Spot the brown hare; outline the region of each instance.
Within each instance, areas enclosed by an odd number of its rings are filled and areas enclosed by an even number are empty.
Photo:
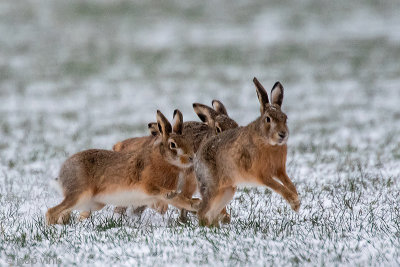
[[[238,124],[234,120],[230,118],[223,103],[217,100],[212,101],[213,108],[206,105],[195,103],[193,105],[193,109],[199,117],[204,123],[193,121],[183,122],[183,133],[189,136],[195,152],[203,142],[212,136],[228,129],[237,128]],[[149,136],[130,138],[116,143],[113,147],[113,151],[133,151],[143,147],[151,145],[156,141],[159,134],[157,123],[152,122],[147,125],[150,132]]]
[[[199,183],[202,200],[198,214],[200,225],[218,225],[222,210],[233,197],[237,186],[241,184],[252,184],[268,186],[283,197],[291,206],[293,210],[298,211],[300,206],[297,190],[286,173],[287,142],[289,133],[286,122],[287,117],[281,110],[284,92],[282,85],[277,81],[271,91],[271,103],[269,103],[267,92],[255,77],[254,81],[260,105],[261,116],[247,126],[229,130],[209,139],[196,153],[194,164],[195,172]]]
[[[127,139],[123,141],[116,143],[113,147],[113,151],[118,151],[116,152],[125,151],[132,151],[151,145],[153,145],[156,139],[155,137],[159,136],[159,131],[157,123],[153,122],[148,124],[148,129],[150,132],[150,136],[136,137]]]
[[[183,133],[190,141],[193,147],[195,153],[202,144],[209,138],[217,134],[226,130],[239,127],[238,125],[234,120],[230,118],[223,103],[217,100],[213,100],[212,103],[213,108],[203,104],[195,103],[193,105],[194,110],[199,117],[204,123],[192,121],[184,122],[183,127]],[[119,142],[113,146],[113,150],[118,151],[129,151],[139,149],[144,146],[152,145],[157,142],[158,128],[154,127],[154,123],[147,124],[152,135],[143,137],[132,138]],[[177,191],[181,191],[183,196],[190,197],[197,191],[197,181],[195,177],[193,167],[184,170],[184,175],[180,181]],[[158,204],[152,207],[164,214],[168,208],[168,204],[156,203]],[[123,213],[126,211],[126,207],[116,207],[114,212]],[[224,222],[227,222],[231,219],[224,208]],[[183,221],[186,220],[186,211],[182,210],[180,219]],[[140,207],[133,211],[136,213],[141,213],[146,207]]]
[[[187,198],[176,192],[178,181],[185,169],[191,167],[194,153],[189,141],[182,133],[183,127],[183,117],[179,110],[175,110],[173,128],[161,112],[157,110],[157,123],[161,138],[158,144],[127,153],[93,149],[77,153],[66,160],[61,169],[58,180],[61,186],[65,199],[58,205],[49,209],[46,214],[47,224],[68,223],[71,210],[81,210],[80,219],[88,218],[91,212],[100,209],[109,204],[123,206],[132,205],[136,206],[151,205],[161,201],[185,210],[196,211],[199,200],[192,200],[191,196]]]

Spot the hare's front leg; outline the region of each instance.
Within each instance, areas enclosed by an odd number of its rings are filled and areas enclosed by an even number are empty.
[[[168,204],[165,203],[161,201],[156,201],[158,202],[153,203],[151,207],[151,208],[155,210],[159,213],[163,215],[167,212],[168,208]]]
[[[118,206],[114,208],[114,213],[121,214],[121,215],[126,214],[127,208],[127,207]]]
[[[292,182],[290,178],[288,176],[286,172],[287,171],[280,171],[276,176],[276,178],[282,182],[284,186],[288,188],[290,190],[298,195],[298,194],[297,190],[295,186]]]
[[[222,223],[225,224],[229,224],[231,221],[231,217],[229,213],[227,211],[226,207],[224,207],[221,212],[220,214],[221,220]]]
[[[131,211],[133,215],[134,214],[137,215],[141,215],[143,212],[147,207],[148,206],[140,206],[135,208]],[[114,213],[117,213],[122,215],[126,214],[127,208],[129,207],[126,207],[118,206],[114,208]]]
[[[166,202],[178,208],[187,210],[188,211],[197,212],[199,208],[201,201],[202,200],[194,198],[190,199],[186,197],[181,194],[179,194],[174,197],[175,198],[170,199],[166,199]]]
[[[291,206],[292,209],[297,212],[299,210],[300,206],[300,202],[297,193],[290,190],[286,187],[280,183],[276,181],[271,177],[266,178],[268,179],[264,179],[264,184],[269,187],[277,193],[281,195]]]

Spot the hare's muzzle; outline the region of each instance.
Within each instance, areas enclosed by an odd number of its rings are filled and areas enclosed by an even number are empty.
[[[288,133],[286,132],[280,131],[282,132],[278,132],[277,134],[279,138],[278,137],[277,143],[280,145],[282,145],[286,143],[288,139]]]
[[[193,157],[191,156],[180,156],[180,160],[181,164],[188,165],[192,165],[193,163]]]

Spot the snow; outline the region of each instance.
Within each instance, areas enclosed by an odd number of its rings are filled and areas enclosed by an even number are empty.
[[[0,265],[60,259],[60,264],[105,265],[254,265],[400,265],[399,225],[400,95],[400,22],[398,3],[392,0],[377,3],[340,1],[326,2],[307,0],[285,3],[280,1],[186,2],[73,1],[24,0],[0,2],[0,231]],[[111,149],[113,144],[126,138],[147,134],[146,124],[154,120],[158,108],[171,119],[175,107],[182,111],[185,120],[199,120],[190,106],[194,101],[211,105],[212,99],[219,99],[226,105],[229,114],[243,126],[259,116],[259,106],[252,80],[255,75],[268,89],[279,79],[286,90],[282,109],[287,113],[290,132],[287,169],[300,194],[302,205],[299,213],[295,213],[280,196],[266,188],[241,189],[228,207],[233,222],[218,229],[198,227],[197,217],[191,214],[189,224],[178,223],[179,210],[172,208],[163,216],[147,209],[141,217],[130,214],[123,216],[112,214],[113,206],[107,207],[83,223],[75,222],[70,225],[49,227],[43,224],[45,211],[62,199],[48,184],[56,176],[63,161],[75,152],[90,148]]]

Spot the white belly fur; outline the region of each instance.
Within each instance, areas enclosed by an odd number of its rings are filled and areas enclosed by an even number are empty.
[[[257,179],[253,177],[240,177],[240,178],[235,181],[237,181],[235,185],[236,186],[239,188],[246,188],[257,187],[264,186],[264,184],[260,183],[261,182]]]
[[[112,193],[106,194],[102,194],[95,196],[95,201],[98,202],[105,204],[119,206],[135,206],[150,205],[157,199],[153,196],[150,196],[139,190],[132,190],[128,191],[119,191]]]
[[[235,185],[239,188],[247,188],[258,187],[263,186],[265,185],[258,183],[249,181],[247,182],[240,182]]]
[[[260,182],[256,180],[258,179],[242,179],[238,181],[240,182],[235,183],[238,188],[242,188],[257,187],[264,186],[266,185]],[[271,178],[280,184],[283,185],[281,181],[275,177],[273,177]]]

